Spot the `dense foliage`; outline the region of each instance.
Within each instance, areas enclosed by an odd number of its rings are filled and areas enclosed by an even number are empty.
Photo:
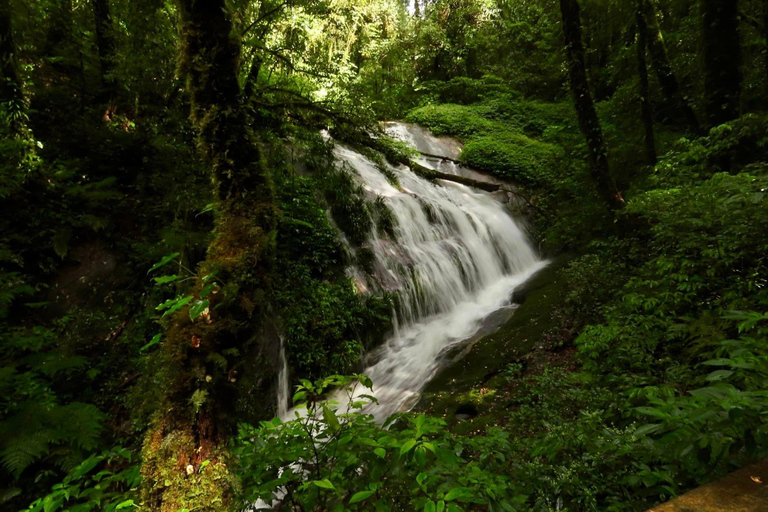
[[[299,510],[643,510],[768,454],[768,114],[768,5],[758,0],[738,0],[737,34],[724,22],[701,26],[710,6],[705,0],[580,1],[586,75],[607,146],[611,172],[627,206],[611,212],[598,194],[569,86],[560,7],[555,0],[235,0],[224,3],[231,30],[219,35],[239,53],[229,57],[238,91],[226,103],[252,131],[242,136],[264,172],[272,228],[237,225],[237,198],[222,197],[212,184],[211,159],[224,167],[239,155],[213,155],[217,119],[235,115],[214,105],[199,119],[191,77],[213,63],[193,59],[179,16],[190,3],[153,0],[0,0],[0,510],[158,510],[148,497],[167,492],[202,510],[236,509],[259,499]],[[461,162],[515,184],[542,255],[568,260],[556,273],[564,290],[545,306],[545,326],[502,340],[528,352],[500,362],[504,370],[482,378],[452,398],[446,408],[399,414],[380,426],[366,412],[368,379],[359,373],[362,356],[388,334],[396,297],[359,294],[346,269],[371,266],[370,232],[392,233],[392,217],[383,200],[358,185],[352,170],[337,166],[326,133],[365,152],[375,161],[408,162],[415,154],[381,133],[376,122],[399,117],[462,141]],[[250,325],[252,314],[261,324],[246,341],[208,354],[200,374],[168,343],[190,330]],[[217,432],[218,446],[200,460],[173,452],[195,435],[153,437],[165,414]],[[272,420],[280,349],[285,351],[301,414],[293,420]],[[645,20],[651,119],[643,121],[638,68],[638,19]],[[223,277],[208,258],[228,259],[252,238],[264,243],[264,252]],[[742,72],[719,78],[703,54],[734,61]],[[194,392],[187,396],[172,385],[185,370],[193,373]],[[469,402],[481,412],[476,418],[456,421],[456,405]],[[644,147],[652,133],[659,162],[649,161]],[[227,393],[213,395],[205,385],[222,380]],[[232,488],[231,502],[218,502],[218,487]],[[215,416],[200,413],[224,397]]]

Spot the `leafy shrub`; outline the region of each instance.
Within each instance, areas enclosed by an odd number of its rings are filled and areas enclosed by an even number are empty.
[[[302,381],[294,397],[294,402],[306,408],[306,413],[284,423],[279,419],[262,423],[258,429],[243,424],[235,451],[243,484],[244,503],[254,503],[258,498],[270,503],[277,493],[286,502],[303,510],[398,510],[457,511],[467,507],[486,507],[491,510],[513,510],[520,499],[509,494],[509,480],[501,471],[506,461],[504,454],[508,449],[506,434],[496,429],[489,438],[456,438],[448,433],[442,420],[407,414],[392,417],[383,426],[376,424],[371,416],[364,413],[363,408],[376,399],[357,391],[361,385],[371,387],[371,382],[365,376],[347,377],[332,376],[317,382]],[[321,397],[332,388],[337,388],[335,394],[342,402],[321,401]]]
[[[552,170],[558,163],[560,152],[555,146],[530,139],[523,135],[508,132],[476,137],[466,144],[462,150],[461,159],[471,167],[488,172],[499,177],[519,182],[525,185],[536,185],[541,186],[547,184],[552,187]]]

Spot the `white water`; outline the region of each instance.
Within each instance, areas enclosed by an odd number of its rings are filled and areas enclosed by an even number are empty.
[[[393,322],[393,334],[385,343],[365,359],[372,362],[364,371],[373,381],[373,394],[380,403],[365,408],[381,422],[395,412],[407,410],[415,405],[421,391],[438,370],[444,351],[474,336],[487,316],[510,303],[511,292],[533,273],[544,265],[536,256],[525,234],[502,205],[488,194],[448,181],[429,182],[404,167],[388,169],[398,177],[399,188],[392,185],[374,163],[351,149],[337,145],[335,153],[338,162],[351,168],[370,195],[383,197],[395,220],[395,235],[392,239],[379,237],[375,227],[368,243],[375,256],[373,273],[366,283],[358,284],[359,289],[387,290],[397,294],[400,304]],[[425,137],[425,132],[412,125],[393,123],[388,126],[423,151],[454,158],[458,151],[456,141]],[[431,145],[427,149],[418,146],[424,139]]]
[[[285,350],[285,344],[282,336],[280,339],[280,358],[281,368],[278,377],[277,406],[278,417],[285,417],[288,412],[288,405],[291,398],[290,393],[289,368]]]

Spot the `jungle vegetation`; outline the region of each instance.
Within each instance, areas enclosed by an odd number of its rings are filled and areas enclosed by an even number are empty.
[[[768,0],[28,0],[0,1],[0,510],[138,510],[170,512],[240,510],[282,488],[281,510],[312,510],[643,510],[768,455]],[[344,271],[350,262],[339,232],[364,260],[366,237],[388,214],[333,163],[332,146],[322,133],[393,162],[408,162],[408,151],[380,133],[379,120],[404,119],[463,142],[462,163],[515,183],[532,206],[531,234],[543,256],[568,261],[556,272],[564,290],[548,307],[534,353],[542,364],[510,359],[504,373],[467,394],[488,412],[466,423],[425,412],[402,413],[381,426],[359,411],[368,397],[353,399],[352,411],[341,415],[319,399],[329,390],[370,385],[359,359],[390,327],[393,297],[358,295]],[[288,348],[295,404],[305,403],[316,419],[274,420],[280,336]]]

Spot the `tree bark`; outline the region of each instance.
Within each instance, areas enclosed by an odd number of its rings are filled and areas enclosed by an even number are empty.
[[[617,188],[609,169],[608,156],[602,130],[590,92],[585,67],[585,61],[580,19],[580,7],[577,0],[560,0],[565,41],[565,46],[571,89],[577,113],[580,129],[586,140],[588,151],[588,159],[592,177],[599,192],[611,209],[618,209],[623,207],[625,203]]]
[[[117,87],[116,77],[114,75],[116,59],[116,46],[113,22],[109,4],[109,0],[92,0],[91,2],[94,14],[95,30],[101,74],[103,92],[98,96],[97,101],[106,102],[110,102],[114,100]]]
[[[764,75],[766,92],[768,95],[768,0],[763,0],[763,27],[762,25],[763,33],[763,37],[765,42],[764,47]]]
[[[18,114],[25,109],[22,84],[18,69],[17,49],[14,43],[12,21],[12,13],[9,0],[0,0],[0,103],[10,104],[10,110],[6,112],[9,116],[9,124],[12,132],[18,135],[23,133],[24,129],[23,119]]]
[[[645,0],[638,0],[637,5],[636,17],[637,29],[637,42],[636,40],[638,63],[638,71],[640,91],[641,116],[645,131],[644,140],[647,164],[655,165],[657,161],[657,157],[654,138],[653,115],[653,111],[650,99],[650,90],[648,76],[646,57],[647,39],[647,28],[644,13],[645,9],[644,6]]]
[[[683,94],[678,80],[672,68],[664,39],[657,18],[657,13],[652,0],[644,0],[644,17],[647,29],[647,45],[653,67],[666,102],[671,106],[673,117],[681,119],[693,133],[699,133],[701,128],[695,113]]]
[[[717,125],[739,117],[739,101],[741,89],[741,51],[738,28],[739,23],[738,0],[702,0],[703,43],[704,49],[705,83],[705,103],[708,124]]]
[[[199,151],[211,167],[214,190],[218,203],[215,232],[206,259],[199,267],[193,302],[209,300],[208,309],[195,320],[191,320],[188,308],[184,308],[173,317],[159,354],[164,374],[157,377],[164,392],[164,403],[144,442],[142,469],[143,483],[142,498],[148,508],[165,512],[176,512],[180,509],[218,511],[232,509],[236,479],[228,468],[227,441],[243,418],[236,405],[248,395],[258,395],[259,389],[241,384],[238,376],[247,361],[264,361],[260,334],[265,329],[270,266],[275,225],[271,182],[264,168],[259,148],[252,137],[242,103],[239,82],[240,42],[234,39],[231,18],[225,0],[178,0],[183,45],[180,68],[186,76],[191,105],[190,117],[196,129]],[[217,293],[202,291],[213,282],[220,283]],[[267,364],[256,371],[269,378]]]

